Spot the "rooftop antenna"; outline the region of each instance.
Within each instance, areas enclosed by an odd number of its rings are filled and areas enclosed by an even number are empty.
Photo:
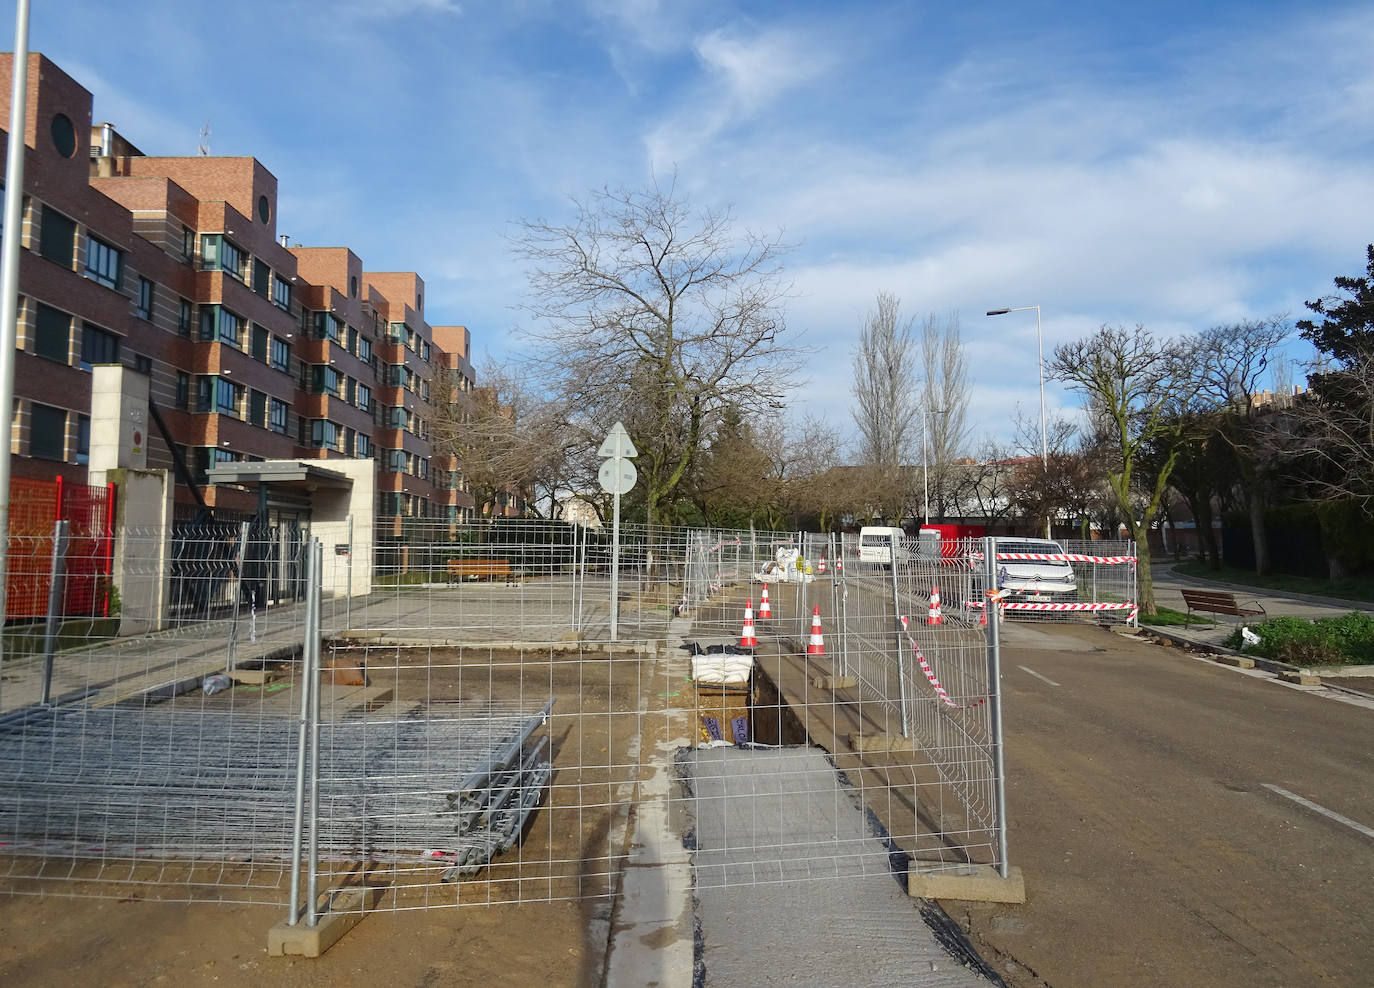
[[[210,152],[211,136],[211,129],[208,119],[199,130],[198,152],[199,156],[208,156]]]

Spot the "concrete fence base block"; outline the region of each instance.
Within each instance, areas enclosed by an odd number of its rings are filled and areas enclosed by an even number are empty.
[[[1256,666],[1253,659],[1244,656],[1224,655],[1215,655],[1213,657],[1216,662],[1237,668],[1248,669],[1252,669]]]
[[[1010,866],[1007,877],[1002,877],[993,865],[964,865],[952,870],[943,870],[936,872],[922,871],[920,862],[911,862],[908,867],[907,884],[909,896],[932,899],[1021,904],[1026,901],[1024,879],[1020,868]]]
[[[284,920],[269,930],[267,952],[269,956],[298,956],[312,958],[321,956],[359,922],[376,903],[378,890],[354,889],[332,890],[328,895],[330,906],[318,919],[316,926],[306,926],[304,919],[291,926]]]
[[[866,734],[850,733],[849,738],[850,746],[855,752],[913,751],[915,747],[915,739],[889,734]]]
[[[1322,682],[1320,676],[1302,672],[1282,672],[1278,674],[1278,678],[1285,682],[1305,686],[1320,686]]]
[[[818,676],[811,681],[814,688],[832,691],[839,689],[857,686],[857,678],[850,676]]]

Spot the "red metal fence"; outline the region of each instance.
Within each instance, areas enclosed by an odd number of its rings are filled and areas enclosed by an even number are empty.
[[[68,540],[65,558],[66,576],[62,608],[63,616],[108,616],[110,612],[113,540],[114,488],[69,484],[59,478],[54,482],[15,477],[11,479],[6,617],[10,619],[46,617],[48,600],[55,521],[68,521]]]

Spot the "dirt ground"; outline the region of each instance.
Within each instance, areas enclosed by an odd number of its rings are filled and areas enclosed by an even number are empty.
[[[380,870],[382,880],[396,887],[384,896],[381,911],[370,914],[320,959],[266,956],[267,931],[285,915],[285,906],[167,902],[132,896],[121,899],[18,895],[0,898],[0,983],[8,985],[157,985],[349,984],[380,979],[391,985],[486,984],[584,985],[601,981],[627,814],[640,773],[639,744],[665,721],[654,713],[682,704],[651,658],[630,650],[609,657],[602,651],[501,652],[485,648],[371,647],[362,656],[372,683],[389,686],[394,695],[381,713],[403,715],[408,710],[430,710],[441,716],[455,700],[517,699],[537,706],[550,696],[558,698],[547,727],[555,769],[549,793],[519,846],[459,887],[438,881],[443,868]],[[424,902],[454,902],[480,903],[453,908],[406,908]],[[93,888],[78,881],[61,883],[60,890],[79,896]],[[290,689],[273,694],[271,702],[292,709]]]

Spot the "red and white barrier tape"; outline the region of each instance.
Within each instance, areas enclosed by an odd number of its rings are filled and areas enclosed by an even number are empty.
[[[1064,553],[1053,554],[1031,553],[996,553],[996,559],[1000,561],[1055,561],[1082,562],[1109,565],[1118,565],[1137,562],[1137,557],[1127,556],[1098,556]],[[971,559],[981,560],[985,557],[980,551],[968,554]]]
[[[1122,603],[1057,603],[1008,602],[1001,605],[1002,610],[1041,611],[1093,611],[1128,610],[1127,622],[1134,623],[1138,620],[1138,605],[1130,602]],[[984,606],[984,601],[965,601],[963,606],[967,609],[981,610]]]
[[[985,696],[970,704],[959,704],[952,700],[946,690],[939,681],[933,669],[921,651],[919,646],[909,633],[907,616],[903,615],[901,621],[916,658],[926,678],[942,702],[949,707],[955,709],[970,709],[978,707],[987,701],[988,697]]]

